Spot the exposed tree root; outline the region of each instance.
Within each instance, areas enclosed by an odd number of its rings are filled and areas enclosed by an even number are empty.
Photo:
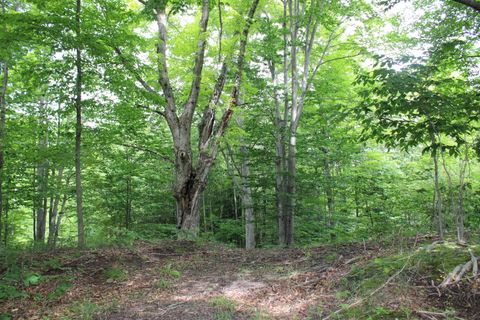
[[[461,281],[464,276],[467,272],[472,271],[472,277],[474,278],[478,276],[478,260],[470,250],[471,260],[470,260],[464,264],[457,265],[442,282],[439,287],[444,288],[448,287],[450,285],[455,284]]]

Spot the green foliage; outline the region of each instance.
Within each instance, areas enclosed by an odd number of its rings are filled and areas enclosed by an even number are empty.
[[[115,299],[105,305],[101,305],[85,299],[86,300],[75,302],[70,308],[69,312],[75,317],[71,318],[85,320],[103,319],[107,319],[108,315],[118,310],[120,306],[117,300]]]
[[[39,273],[35,272],[29,272],[23,276],[23,285],[27,287],[32,285],[36,285],[41,281],[42,277]]]
[[[159,289],[168,289],[172,287],[173,283],[171,280],[167,279],[160,279],[155,282],[155,287]]]
[[[53,301],[58,299],[65,295],[69,289],[73,286],[72,282],[70,282],[74,279],[72,278],[67,277],[61,281],[57,284],[54,290],[49,293],[48,292],[47,298],[48,300]]]
[[[128,271],[121,267],[117,267],[113,266],[108,268],[103,271],[104,278],[109,282],[116,281],[123,281],[127,279],[128,277]]]
[[[214,314],[215,319],[218,320],[228,320],[233,319],[234,313],[235,313],[236,305],[235,301],[232,300],[227,297],[223,296],[215,296],[209,300],[209,304],[216,310]]]
[[[218,221],[217,229],[214,235],[215,239],[216,240],[223,243],[239,243],[244,237],[244,229],[242,224],[238,220],[230,219],[223,219]]]
[[[181,272],[173,268],[172,264],[169,263],[162,267],[158,270],[160,274],[169,278],[171,278],[176,279],[181,277]]]
[[[342,281],[342,285],[348,290],[352,292],[357,292],[361,294],[366,294],[376,289],[385,283],[387,279],[403,269],[402,274],[399,274],[397,279],[400,283],[410,275],[420,274],[426,275],[437,284],[442,282],[443,280],[457,265],[466,263],[470,258],[469,249],[476,255],[480,254],[480,248],[476,246],[463,247],[451,242],[446,242],[432,247],[426,246],[421,247],[411,252],[375,258],[366,265],[358,265],[354,266],[348,275]]]

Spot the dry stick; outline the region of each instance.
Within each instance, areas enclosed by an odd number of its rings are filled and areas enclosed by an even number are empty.
[[[440,284],[440,287],[444,288],[452,283],[456,282],[455,280],[457,276],[461,271],[463,266],[465,265],[461,264],[455,267],[452,272],[450,272],[446,279]]]
[[[459,282],[465,274],[467,272],[471,269],[472,269],[472,273],[475,278],[478,274],[478,260],[473,254],[470,249],[470,251],[469,252],[471,256],[471,260],[463,264],[456,266],[455,268],[448,276],[440,285],[440,287],[444,288],[451,284],[453,284]]]
[[[471,250],[469,250],[469,252],[471,256],[471,260],[473,265],[472,268],[472,276],[475,277],[478,275],[478,261],[477,257],[474,256]]]
[[[384,288],[394,279],[401,274],[408,264],[412,256],[413,255],[410,255],[405,263],[402,268],[393,275],[382,285],[373,291],[367,296],[363,298],[359,299],[353,303],[343,308],[337,310],[321,320],[326,320],[331,318],[331,317],[340,313],[345,310],[347,310],[359,305],[366,301],[367,299],[371,297]]]

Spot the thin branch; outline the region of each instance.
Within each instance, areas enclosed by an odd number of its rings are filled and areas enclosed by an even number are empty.
[[[121,143],[123,144],[118,144],[125,147],[127,147],[132,148],[137,150],[150,153],[167,162],[174,164],[174,160],[162,154],[157,151],[153,150],[143,146],[134,145],[126,143]]]
[[[220,30],[219,31],[219,38],[218,42],[219,46],[218,59],[219,63],[221,60],[222,46],[223,28],[223,21],[222,12],[222,8],[221,4],[222,4],[221,0],[218,0],[219,21]]]
[[[115,47],[114,49],[121,61],[125,68],[130,71],[137,80],[148,92],[158,94],[140,75],[138,71],[130,65],[120,49],[121,48]]]
[[[167,116],[165,114],[165,113],[159,110],[151,108],[152,107],[141,105],[137,105],[137,108],[143,109],[148,111],[151,112],[155,113],[163,117]]]
[[[344,56],[330,59],[326,60],[325,60],[320,64],[323,65],[334,61],[341,60],[356,57],[362,54],[362,52],[358,52],[357,54]]]
[[[215,132],[216,137],[219,138],[224,134],[225,130],[229,123],[235,107],[238,106],[239,101],[239,93],[242,80],[243,71],[245,59],[245,55],[249,31],[252,24],[255,13],[259,3],[259,0],[253,0],[252,4],[247,15],[246,24],[242,32],[238,57],[237,64],[237,68],[235,76],[235,83],[232,90],[231,96],[231,100],[229,106],[225,111],[222,116],[222,120],[217,126]]]

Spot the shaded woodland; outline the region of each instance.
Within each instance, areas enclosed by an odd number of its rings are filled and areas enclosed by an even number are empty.
[[[478,264],[480,227],[480,2],[476,0],[272,0],[72,0],[0,0],[0,272],[0,319],[448,319],[477,319],[480,315]]]

